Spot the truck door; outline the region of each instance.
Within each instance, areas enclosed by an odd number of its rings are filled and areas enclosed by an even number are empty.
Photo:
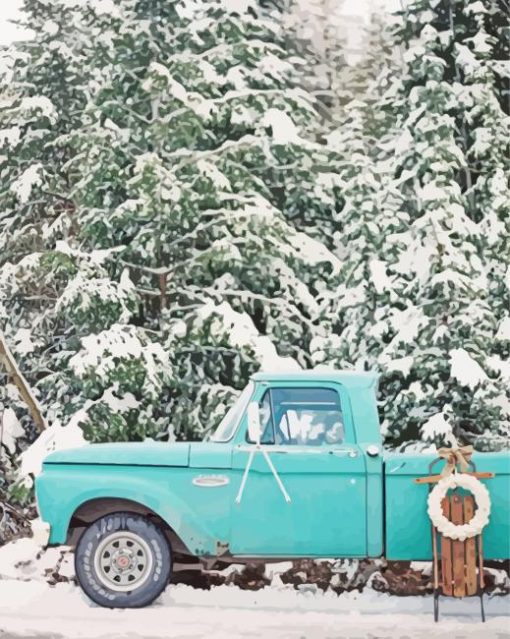
[[[347,395],[339,384],[316,382],[305,386],[301,383],[286,383],[280,387],[260,385],[254,398],[259,402],[261,421],[263,426],[262,447],[267,451],[277,473],[290,499],[288,504],[267,461],[260,452],[255,454],[239,503],[233,504],[232,519],[231,553],[239,555],[294,556],[341,556],[350,557],[365,556],[367,552],[366,460],[356,442]],[[239,488],[249,455],[246,444],[238,442],[233,451],[233,481]]]

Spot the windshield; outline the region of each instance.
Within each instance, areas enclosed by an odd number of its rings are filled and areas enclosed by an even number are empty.
[[[238,397],[237,399],[225,415],[212,435],[210,441],[217,442],[225,442],[230,440],[234,434],[253,392],[254,388],[253,382],[250,382]]]

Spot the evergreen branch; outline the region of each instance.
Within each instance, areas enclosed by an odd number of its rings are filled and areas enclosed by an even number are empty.
[[[22,296],[22,299],[26,301],[55,301],[59,299],[58,296],[38,295],[32,295],[28,296]]]
[[[176,110],[164,116],[160,116],[156,119],[160,121],[160,122],[164,124],[168,124],[171,120],[190,111],[191,110],[187,107],[183,107]]]
[[[152,297],[156,297],[160,298],[161,294],[160,290],[151,289],[147,289],[142,287],[136,287],[136,291],[143,295],[146,295]]]
[[[101,107],[106,106],[113,106],[121,109],[131,114],[135,118],[141,121],[145,124],[151,125],[151,120],[147,118],[136,112],[126,105],[120,102],[112,100],[108,100],[100,104]]]
[[[218,217],[206,223],[200,223],[191,231],[187,233],[165,246],[165,249],[171,249],[186,241],[190,239],[196,239],[197,235],[201,232],[218,224]],[[217,216],[221,211],[234,212],[234,210],[226,209],[221,209],[217,210],[213,209],[208,211],[204,211],[203,215],[212,214]]]
[[[72,205],[74,209],[76,206],[73,200],[68,197],[61,194],[56,193],[49,191],[42,191],[42,193],[51,197],[53,197],[61,200]]]
[[[252,96],[282,96],[288,99],[289,95],[293,97],[298,97],[304,100],[314,111],[314,107],[308,101],[304,95],[297,95],[297,91],[286,89],[244,89],[240,90],[230,90],[223,96],[219,98],[213,98],[207,101],[216,104],[225,103],[232,99],[249,97]]]
[[[233,297],[237,297],[243,299],[250,299],[263,301],[269,304],[280,306],[284,303],[284,300],[276,298],[272,298],[259,294],[253,293],[249,291],[222,290],[218,290],[212,289],[209,287],[205,289],[198,289],[216,297],[221,296]]]
[[[190,60],[190,58],[197,58],[201,59],[205,57],[210,58],[215,52],[228,50],[232,51],[236,47],[240,47],[237,42],[233,43],[221,42],[221,43],[199,53],[195,53],[190,56],[188,52],[179,54],[172,56],[172,62],[176,59],[181,59],[186,62]],[[288,54],[280,45],[262,40],[259,38],[248,39],[249,45],[255,47],[258,45],[263,48],[278,52],[285,56]]]
[[[203,158],[220,155],[226,151],[237,150],[248,147],[258,146],[259,139],[251,134],[247,134],[238,140],[227,140],[217,148],[203,151],[197,150],[181,149],[165,155],[168,158],[183,158],[183,162],[180,162],[178,168],[183,166],[190,162],[198,161]]]
[[[221,352],[230,353],[238,355],[240,350],[234,348],[230,348],[222,346],[208,346],[197,344],[187,347],[181,348],[174,351],[176,353],[183,353],[200,351],[209,352]]]
[[[190,293],[191,289],[200,290],[202,295],[195,293],[195,297],[203,299],[203,294],[207,293],[212,296],[219,297],[223,296],[230,297],[237,297],[241,299],[251,299],[263,301],[274,306],[278,306],[283,310],[282,314],[290,317],[294,316],[309,326],[309,328],[315,328],[312,321],[305,317],[294,304],[282,298],[274,297],[269,297],[249,291],[221,290],[216,290],[209,287],[202,289],[198,289],[198,287],[190,287],[186,294]],[[285,312],[290,309],[295,309],[291,312]]]

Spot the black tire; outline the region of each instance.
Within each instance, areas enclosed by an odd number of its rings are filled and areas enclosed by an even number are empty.
[[[101,606],[113,608],[133,608],[146,606],[156,599],[163,591],[169,582],[172,568],[172,560],[170,546],[162,530],[147,518],[137,514],[126,512],[120,512],[101,517],[89,526],[82,535],[77,545],[75,555],[75,569],[78,582],[88,597]]]

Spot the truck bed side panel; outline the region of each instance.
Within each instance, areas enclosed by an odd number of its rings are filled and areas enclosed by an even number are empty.
[[[435,455],[386,454],[385,460],[386,526],[386,555],[389,560],[432,560],[431,533],[430,521],[427,514],[427,499],[429,490],[427,485],[418,485],[413,482],[414,477],[429,475],[428,466],[435,459]],[[491,497],[491,514],[488,526],[484,529],[483,538],[484,555],[486,559],[506,559],[510,557],[510,453],[505,452],[497,453],[476,453],[472,456],[478,471],[493,471],[496,475],[493,479],[482,480],[488,489]],[[443,465],[441,461],[434,468],[434,473],[439,472]]]

